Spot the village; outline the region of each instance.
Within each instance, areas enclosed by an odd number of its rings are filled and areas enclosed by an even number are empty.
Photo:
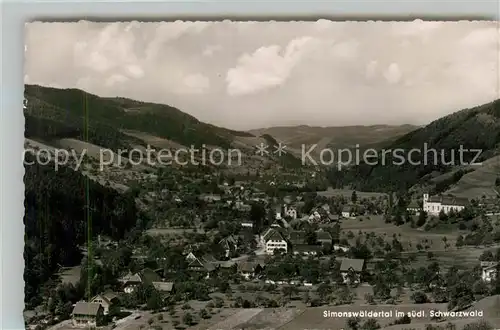
[[[276,184],[276,177],[261,184],[216,178],[214,183],[204,174],[200,186],[211,187],[210,192],[182,195],[183,181],[169,189],[143,189],[137,195],[141,203],[155,203],[156,211],[166,208],[171,221],[157,222],[149,229],[119,243],[101,235],[83,250],[82,264],[74,269],[61,269],[61,280],[53,288],[47,301],[49,313],[32,312],[27,324],[33,329],[69,329],[87,327],[126,329],[210,328],[229,318],[228,311],[266,309],[302,311],[319,306],[444,303],[464,309],[492,292],[498,270],[500,235],[498,201],[483,199],[472,201],[444,196],[401,196],[329,189],[317,192],[305,190],[310,183]],[[453,224],[463,229],[444,234],[433,234],[434,222]],[[85,285],[85,298],[69,305],[70,298],[79,285]],[[465,276],[471,284],[463,288],[458,284]],[[150,183],[151,187],[158,187],[157,183]]]

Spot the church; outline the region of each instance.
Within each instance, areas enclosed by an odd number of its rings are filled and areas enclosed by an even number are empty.
[[[427,214],[434,215],[438,215],[442,210],[446,215],[452,210],[459,212],[464,209],[469,202],[466,198],[461,198],[449,195],[445,196],[442,195],[429,197],[429,194],[423,194],[423,209]]]

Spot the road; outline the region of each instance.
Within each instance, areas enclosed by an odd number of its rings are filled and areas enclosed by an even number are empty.
[[[114,330],[135,330],[140,329],[141,324],[142,325],[147,325],[147,322],[151,317],[152,316],[150,312],[144,312],[140,311],[142,312],[136,312],[126,317],[115,322],[116,326],[115,326]],[[138,316],[140,316],[140,318],[136,319],[134,319]]]

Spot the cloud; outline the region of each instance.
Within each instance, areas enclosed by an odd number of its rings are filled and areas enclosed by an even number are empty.
[[[128,78],[122,75],[118,74],[114,74],[106,80],[105,85],[109,87],[126,82],[129,80]]]
[[[203,56],[207,56],[208,57],[212,56],[216,53],[222,50],[222,47],[219,45],[208,45],[203,51]]]
[[[402,75],[402,74],[398,64],[396,63],[391,63],[384,73],[385,78],[389,84],[396,84],[401,81]]]
[[[369,80],[375,77],[377,73],[378,63],[376,60],[371,60],[366,66],[366,78]]]
[[[281,85],[288,79],[293,69],[300,60],[305,51],[307,46],[313,39],[309,37],[302,37],[290,41],[285,49],[277,45],[268,46],[259,48],[251,54],[244,54],[238,60],[237,66],[228,70],[226,77],[227,85],[227,91],[229,95],[240,95],[256,93],[256,92]]]
[[[184,77],[182,81],[182,86],[176,90],[178,93],[185,94],[201,94],[205,93],[209,90],[210,86],[210,79],[205,76],[201,74],[197,73],[198,74],[191,74]]]
[[[133,78],[141,78],[144,76],[144,72],[142,68],[138,65],[131,64],[131,65],[126,66],[126,70],[129,76]]]
[[[161,50],[165,44],[188,35],[199,34],[211,25],[211,23],[198,21],[196,22],[182,21],[178,21],[160,24],[148,23],[146,24],[154,24],[153,38],[146,48],[146,55],[147,59],[151,60],[161,55]]]
[[[317,22],[192,22],[46,23],[26,23],[25,72],[27,82],[45,85],[80,88],[102,96],[121,96],[172,105],[204,121],[235,129],[241,129],[292,124],[327,125],[426,123],[454,111],[498,99],[500,74],[498,45],[500,37],[496,22],[421,22],[335,22],[321,20]]]

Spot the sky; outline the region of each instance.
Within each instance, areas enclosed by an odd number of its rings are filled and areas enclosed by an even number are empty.
[[[416,20],[411,22],[337,22],[319,20],[307,22],[192,22],[184,21],[147,23],[137,22],[98,23],[83,21],[72,23],[27,23],[25,27],[25,83],[65,88],[78,88],[102,96],[118,96],[171,105],[203,121],[229,128],[241,130],[289,125],[334,126],[384,124],[411,124],[422,125],[461,109],[489,102],[499,97],[500,32],[496,22],[479,21],[437,22]]]

